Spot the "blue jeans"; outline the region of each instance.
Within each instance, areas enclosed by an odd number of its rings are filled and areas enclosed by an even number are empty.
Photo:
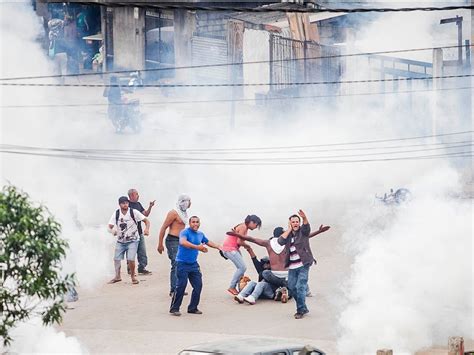
[[[274,275],[271,270],[265,270],[262,272],[262,276],[264,280],[271,284],[273,289],[276,290],[277,288],[284,287],[288,287],[288,283],[286,279],[285,278],[281,278]]]
[[[131,241],[133,242],[128,242],[124,243],[118,242],[116,244],[115,251],[114,260],[122,260],[126,252],[127,256],[127,260],[130,261],[134,261],[136,257],[138,245],[138,241]]]
[[[192,312],[197,310],[200,299],[200,296],[202,288],[202,276],[198,262],[191,263],[177,262],[177,283],[176,290],[173,296],[172,302],[170,308],[170,312],[174,312],[179,311],[187,284],[188,278],[193,288],[190,303],[188,306],[188,312]]]
[[[260,299],[258,298],[267,299],[273,299],[274,296],[274,292],[271,286],[268,282],[264,281],[259,281],[256,285],[251,295],[256,299],[254,300]]]
[[[147,265],[147,256],[146,251],[145,236],[141,235],[139,240],[137,253],[138,265],[138,272],[144,271]]]
[[[309,312],[305,302],[308,284],[308,278],[310,265],[306,265],[295,269],[290,269],[288,275],[288,286],[290,293],[296,301],[297,309],[297,313],[303,314]]]
[[[245,275],[244,274],[246,270],[246,266],[240,251],[236,250],[238,251],[224,251],[223,253],[229,260],[233,262],[237,269],[234,274],[230,283],[229,289],[230,288],[236,288],[237,285],[240,280],[240,278]]]
[[[165,240],[165,244],[167,249],[168,259],[169,257],[171,265],[170,276],[170,292],[174,292],[177,284],[176,256],[178,251],[179,242],[179,238],[178,237],[170,236],[168,235]]]
[[[239,295],[243,296],[241,297],[246,297],[250,295],[254,291],[255,287],[257,284],[257,282],[253,281],[249,281],[245,287],[240,291]]]

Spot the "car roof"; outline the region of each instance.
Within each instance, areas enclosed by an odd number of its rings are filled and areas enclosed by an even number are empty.
[[[199,351],[213,353],[249,354],[281,350],[292,349],[301,349],[308,344],[303,341],[297,341],[274,338],[243,338],[239,339],[232,339],[209,342],[195,345],[186,348],[182,351]],[[315,351],[321,351],[315,348],[314,348]]]

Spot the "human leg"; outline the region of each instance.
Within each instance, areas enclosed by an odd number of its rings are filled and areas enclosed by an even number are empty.
[[[178,262],[176,266],[176,271],[177,283],[173,297],[171,303],[170,309],[170,313],[174,313],[179,312],[180,307],[182,303],[183,298],[188,279],[188,270],[185,263]]]
[[[170,236],[166,237],[165,243],[167,250],[168,257],[170,260],[171,267],[170,274],[170,294],[174,292],[176,287],[177,281],[176,256],[178,249],[179,242],[179,238],[175,237],[171,237]]]
[[[139,241],[138,240],[133,242],[128,243],[127,256],[128,263],[130,271],[131,279],[133,284],[137,284],[140,282],[136,279],[135,270],[135,260],[137,253]]]
[[[190,303],[188,307],[188,313],[197,313],[200,300],[200,297],[202,289],[202,275],[200,271],[200,268],[197,262],[193,264],[188,275],[189,280],[193,288]],[[183,292],[184,295],[184,289]]]
[[[145,236],[141,234],[138,246],[137,254],[138,268],[138,273],[148,274],[149,273],[146,269],[147,264],[148,260],[147,258],[146,249]]]
[[[303,266],[298,269],[299,271],[296,284],[296,290],[295,297],[297,304],[297,313],[304,314],[308,313],[309,311],[307,307],[305,302],[307,290],[307,286],[309,273],[309,266]]]
[[[117,242],[115,247],[114,258],[114,263],[115,277],[108,283],[113,283],[121,281],[121,277],[120,273],[121,267],[121,261],[127,249],[126,248],[123,243],[121,243]]]
[[[246,286],[242,289],[242,291],[234,297],[234,300],[238,302],[238,303],[242,303],[244,302],[244,298],[249,296],[253,291],[257,283],[258,282],[253,281],[249,281]]]
[[[229,286],[229,289],[236,289],[236,286],[240,279],[244,274],[246,270],[246,266],[244,262],[243,258],[240,252],[238,251],[232,251],[228,252],[224,252],[224,254],[227,258],[233,262],[236,267],[236,271],[234,273]]]

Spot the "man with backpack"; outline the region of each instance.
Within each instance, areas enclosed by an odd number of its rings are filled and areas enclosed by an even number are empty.
[[[135,272],[135,262],[140,236],[138,229],[137,223],[143,220],[145,227],[143,234],[147,236],[149,235],[150,222],[142,213],[129,207],[129,199],[125,196],[121,196],[118,201],[120,208],[116,210],[109,220],[108,229],[110,233],[117,236],[117,240],[114,259],[115,272],[115,276],[109,283],[121,282],[120,268],[121,270],[121,261],[126,252],[128,263],[131,273],[132,284],[137,284],[140,282],[136,279]]]

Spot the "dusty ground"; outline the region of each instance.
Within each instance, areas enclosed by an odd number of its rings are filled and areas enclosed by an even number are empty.
[[[348,265],[333,246],[336,242],[334,236],[313,241],[313,247],[317,252],[319,264],[310,270],[310,287],[314,296],[306,300],[311,313],[302,320],[294,320],[295,304],[292,300],[285,304],[269,300],[261,301],[255,305],[237,304],[226,290],[234,269],[233,265],[219,256],[213,248],[206,254],[200,254],[199,259],[203,275],[204,286],[200,305],[203,315],[193,315],[185,313],[180,317],[169,316],[169,261],[167,256],[158,254],[155,249],[156,243],[154,238],[148,240],[149,269],[153,271],[153,275],[139,277],[140,285],[132,285],[129,279],[124,274],[122,283],[111,285],[105,284],[93,292],[79,289],[80,301],[71,304],[72,309],[67,312],[61,329],[68,335],[76,336],[84,346],[93,353],[176,353],[187,346],[207,341],[232,337],[265,336],[300,339],[305,343],[310,343],[331,354],[335,353],[335,348],[337,313],[331,301],[331,294],[337,291],[337,285]],[[256,273],[246,251],[244,255],[248,268],[248,274],[255,279]],[[181,311],[185,311],[191,296],[185,296]],[[255,245],[254,249],[258,255],[264,256],[264,249]],[[338,263],[333,263],[337,257]]]

